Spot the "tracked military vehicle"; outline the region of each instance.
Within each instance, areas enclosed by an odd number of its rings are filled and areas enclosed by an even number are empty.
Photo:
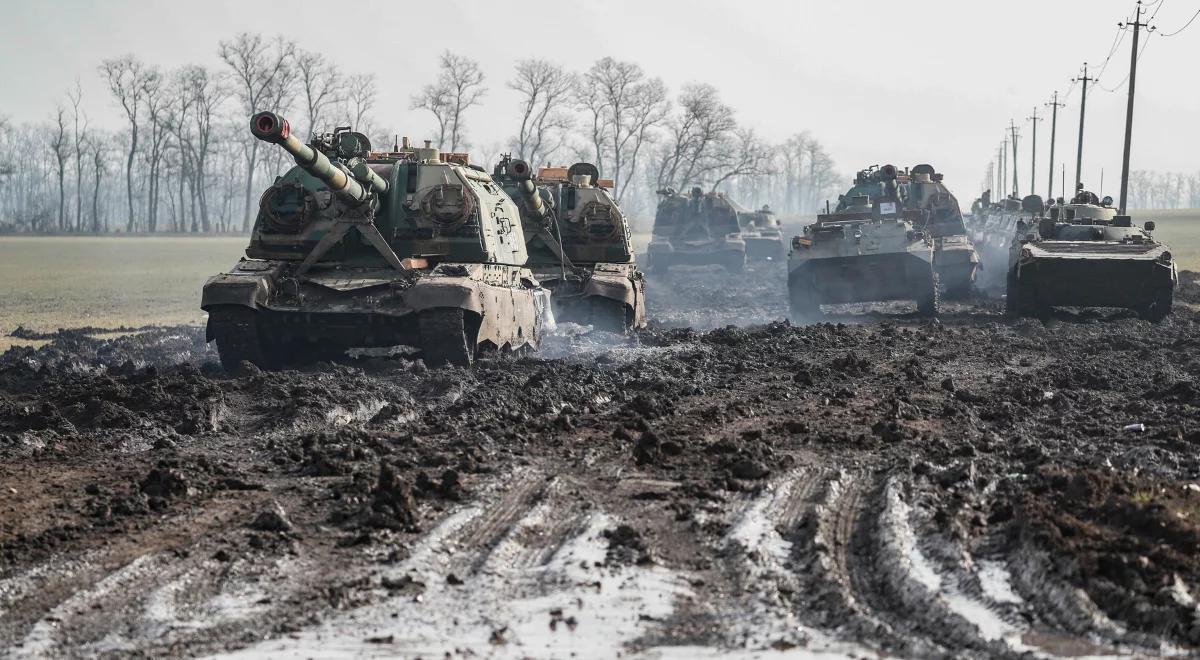
[[[755,211],[746,210],[729,197],[726,198],[737,214],[742,238],[746,245],[746,255],[747,259],[762,260],[781,259],[785,254],[781,223],[767,204]]]
[[[873,168],[859,172],[850,191],[841,197],[835,210],[817,216],[816,222],[804,228],[804,234],[793,238],[788,264],[791,318],[801,323],[821,318],[821,304],[903,300],[915,300],[920,314],[930,316],[938,313],[937,276],[933,267],[934,251],[932,238],[914,225],[924,218],[923,211],[904,208],[897,182],[898,172],[894,166],[887,165],[877,170]]]
[[[607,190],[613,184],[600,178],[597,168],[589,163],[577,163],[568,168],[544,167],[535,176],[527,162],[505,156],[494,168],[493,176],[520,207],[529,258],[528,264],[541,284],[552,291],[552,303],[556,319],[590,325],[597,329],[620,333],[645,326],[645,281],[636,264],[627,219]]]
[[[247,254],[230,271],[211,278],[204,287],[201,307],[209,313],[207,338],[216,342],[222,364],[232,370],[245,360],[267,369],[341,352],[348,348],[405,345],[418,347],[427,363],[469,365],[479,352],[535,348],[550,317],[549,295],[525,265],[527,255],[518,208],[485,171],[469,164],[466,154],[443,153],[429,146],[375,152],[365,135],[345,129],[315,136],[307,146],[292,134],[288,121],[269,111],[251,117],[251,132],[257,139],[280,146],[298,163],[263,193]]]
[[[739,273],[745,268],[747,245],[742,235],[737,212],[722,193],[704,193],[700,187],[694,187],[686,197],[669,188],[659,190],[660,201],[657,207],[651,240],[648,247],[649,267],[654,272],[665,272],[673,265],[722,265],[728,272]]]
[[[980,264],[980,257],[967,231],[957,200],[942,182],[944,177],[928,164],[921,164],[912,168],[904,178],[901,188],[906,208],[922,211],[923,218],[917,228],[924,231],[934,241],[934,268],[947,298],[961,299],[969,295],[973,287]]]
[[[1007,282],[1006,310],[1010,316],[1042,316],[1055,306],[1080,307],[1117,307],[1133,309],[1144,319],[1157,323],[1170,314],[1177,277],[1175,262],[1168,248],[1153,238],[1154,222],[1148,222],[1141,228],[1134,226],[1129,216],[1118,214],[1109,197],[1099,201],[1094,194],[1081,189],[1070,203],[1053,205],[1035,223],[1020,220],[1017,225],[1018,236],[1013,239]]]

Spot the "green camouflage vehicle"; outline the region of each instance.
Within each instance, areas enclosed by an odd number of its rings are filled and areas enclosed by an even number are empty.
[[[746,255],[748,259],[765,260],[783,259],[785,252],[781,223],[767,204],[755,211],[746,210],[730,198],[726,198],[737,213],[743,241],[746,245]]]
[[[1177,278],[1176,266],[1168,247],[1153,238],[1154,222],[1146,222],[1143,228],[1133,226],[1130,216],[1118,214],[1109,196],[1099,201],[1093,193],[1081,189],[1069,204],[1059,201],[1034,223],[1019,219],[1012,245],[1007,282],[1006,310],[1011,317],[1042,316],[1053,307],[1121,307],[1135,310],[1142,318],[1154,322],[1162,321],[1171,311]]]
[[[646,326],[644,277],[636,264],[627,220],[608,190],[612,183],[600,178],[596,167],[588,163],[577,163],[568,168],[544,167],[535,175],[526,161],[504,156],[494,168],[493,177],[520,206],[529,259],[528,264],[542,285],[552,291],[552,302],[556,320],[591,325],[596,329],[620,333]]]
[[[743,272],[746,260],[747,246],[742,234],[737,212],[722,193],[704,193],[700,187],[694,187],[688,196],[680,195],[670,188],[659,190],[660,201],[657,207],[651,240],[648,247],[649,267],[653,272],[665,272],[673,265],[720,265],[733,274]]]
[[[427,363],[469,365],[481,351],[505,351],[536,348],[546,324],[551,322],[549,295],[526,266],[526,244],[517,207],[484,170],[469,164],[466,154],[441,153],[437,148],[401,148],[375,153],[365,135],[342,128],[314,137],[307,146],[292,134],[288,122],[272,112],[260,112],[250,119],[253,136],[284,148],[298,163],[264,192],[246,256],[229,272],[211,278],[204,287],[201,307],[209,313],[207,338],[216,342],[223,366],[233,371],[244,360],[268,369],[342,353],[348,348],[405,345],[419,348]]]
[[[839,197],[839,204],[833,212],[818,215],[815,223],[804,228],[804,234],[793,238],[788,264],[789,274],[788,282],[791,317],[794,322],[807,322],[821,319],[821,304],[903,300],[915,300],[920,314],[930,316],[938,314],[937,275],[933,267],[934,254],[933,239],[913,225],[924,217],[923,211],[904,208],[897,182],[898,172],[894,166],[886,165],[881,168],[860,171],[848,193]]]
[[[917,226],[934,240],[934,267],[946,298],[959,299],[970,296],[980,265],[980,257],[967,231],[957,200],[942,182],[943,175],[934,171],[933,166],[921,164],[914,167],[902,178],[907,180],[900,186],[906,209],[921,210],[924,214],[923,223]]]

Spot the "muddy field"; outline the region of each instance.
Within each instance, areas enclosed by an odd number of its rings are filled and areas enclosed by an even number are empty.
[[[938,322],[918,320],[903,306],[841,309],[824,324],[796,328],[785,322],[783,265],[768,263],[732,280],[701,270],[679,270],[650,283],[652,328],[629,340],[566,325],[537,357],[485,361],[473,370],[431,369],[403,357],[362,359],[279,373],[221,374],[201,328],[184,326],[101,340],[67,330],[0,354],[0,647],[15,657],[242,654],[253,657],[450,656],[549,657],[847,656],[966,657],[1195,654],[1200,647],[1200,314],[1200,285],[1186,273],[1175,315],[1156,327],[1123,313],[1060,314],[1047,321],[1006,321],[997,300],[951,306]]]

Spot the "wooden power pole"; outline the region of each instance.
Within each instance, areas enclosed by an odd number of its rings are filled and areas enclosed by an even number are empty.
[[[1088,83],[1096,80],[1093,78],[1089,78],[1087,72],[1087,63],[1085,62],[1083,66],[1083,76],[1074,80],[1082,82],[1082,93],[1080,111],[1079,134],[1078,141],[1075,186],[1075,189],[1078,190],[1081,179],[1082,151],[1084,131],[1084,124],[1086,105],[1086,96]]]
[[[1036,153],[1037,143],[1036,139],[1037,133],[1037,123],[1043,119],[1038,117],[1037,112],[1037,108],[1035,105],[1032,116],[1026,119],[1032,123],[1031,146],[1031,181],[1030,194],[1033,194],[1036,187]]]
[[[1052,128],[1050,150],[1048,192],[1047,201],[1054,198],[1053,193],[1054,165],[1056,136],[1057,112],[1059,107],[1063,107],[1066,105],[1058,102],[1058,92],[1054,91],[1053,101],[1047,105],[1052,108]]]
[[[1013,178],[1012,185],[1012,193],[1014,197],[1019,197],[1018,168],[1017,146],[1018,140],[1018,130],[1014,123],[1010,118],[1010,127],[1012,138],[1012,163],[1013,161],[1012,174]]]
[[[1141,0],[1137,0],[1136,15],[1131,23],[1119,25],[1123,28],[1133,27],[1133,36],[1131,50],[1131,60],[1128,84],[1128,95],[1123,157],[1120,190],[1119,213],[1126,214],[1129,169],[1131,145],[1131,137],[1133,118],[1139,34],[1140,28],[1147,27],[1147,23],[1142,23],[1140,19],[1144,11]],[[1149,27],[1149,31],[1153,31],[1155,27]]]

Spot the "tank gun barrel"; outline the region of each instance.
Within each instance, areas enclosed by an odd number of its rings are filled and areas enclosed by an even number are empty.
[[[518,182],[518,189],[528,209],[541,219],[548,215],[548,210],[539,193],[536,185],[532,179],[532,168],[525,160],[515,159],[509,163],[508,170]]]
[[[368,197],[368,193],[364,186],[335,165],[321,152],[305,144],[292,133],[289,122],[276,113],[266,111],[255,114],[250,121],[250,129],[253,136],[260,140],[280,146],[293,157],[297,165],[326,184],[331,191],[348,200],[357,203],[365,201]]]

